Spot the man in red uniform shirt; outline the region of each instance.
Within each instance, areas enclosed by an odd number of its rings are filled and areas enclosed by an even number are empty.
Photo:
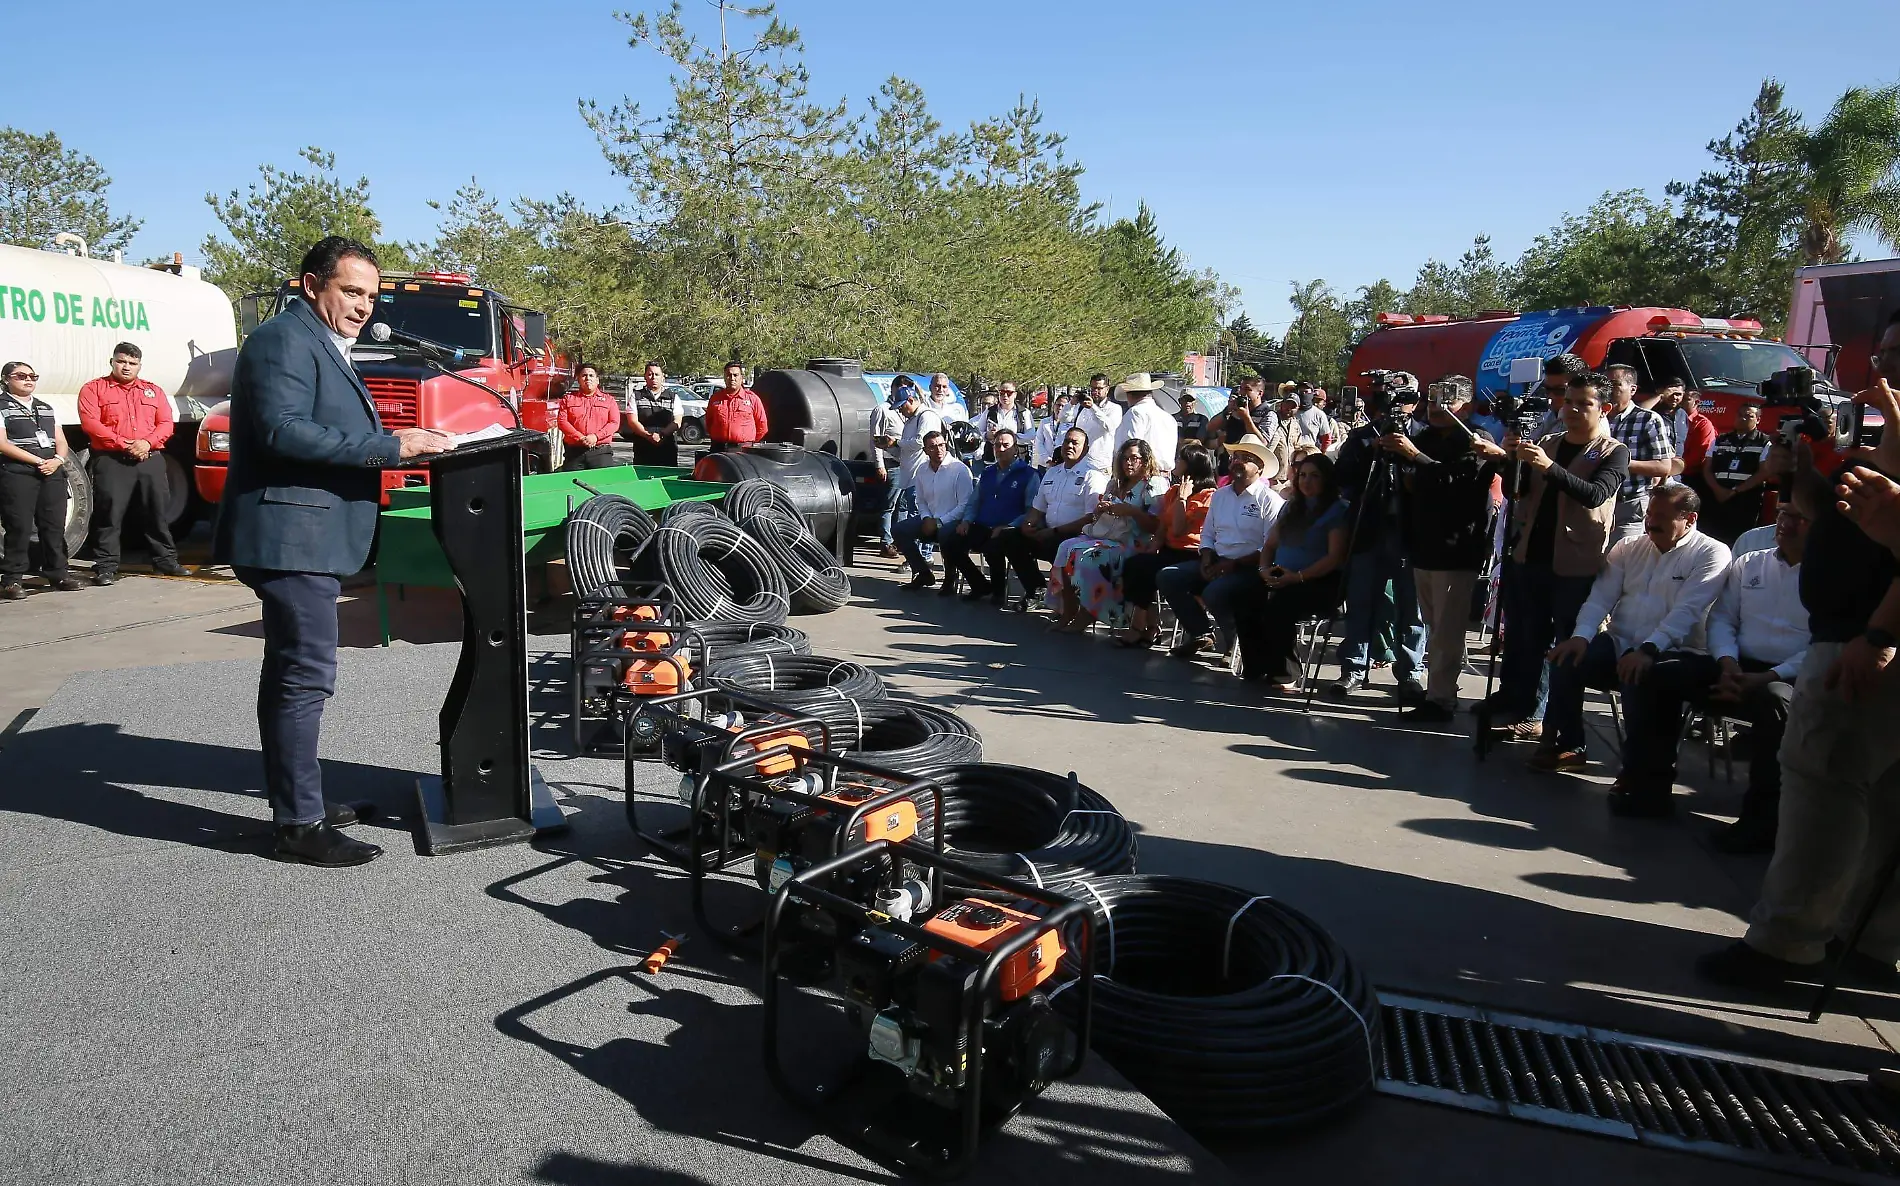
[[[742,447],[765,439],[768,429],[765,406],[757,394],[744,386],[744,366],[735,360],[727,364],[724,373],[725,388],[714,392],[708,402],[705,418],[711,453]]]
[[[622,411],[619,402],[602,390],[598,368],[590,363],[583,363],[576,370],[577,390],[566,395],[561,401],[557,422],[567,447],[567,457],[562,469],[569,471],[604,468],[616,465],[612,447],[621,423]]]
[[[94,580],[100,586],[116,583],[121,555],[120,533],[128,507],[138,502],[154,571],[165,576],[187,575],[179,562],[167,519],[168,482],[162,450],[174,430],[174,416],[168,395],[157,385],[139,378],[143,354],[137,345],[123,341],[114,348],[109,375],[84,384],[78,398],[80,422],[92,445],[90,471],[95,493]]]

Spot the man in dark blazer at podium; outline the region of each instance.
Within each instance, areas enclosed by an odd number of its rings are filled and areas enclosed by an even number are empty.
[[[335,686],[340,579],[361,570],[368,558],[379,512],[382,468],[453,447],[448,437],[424,428],[384,431],[370,395],[349,361],[350,348],[375,309],[380,277],[378,262],[368,245],[333,235],[312,246],[301,261],[301,298],[247,336],[238,357],[231,395],[230,462],[215,535],[214,560],[228,565],[261,600],[265,645],[256,702],[266,786],[276,825],[275,856],[324,867],[362,864],[382,854],[378,846],[352,839],[336,829],[356,821],[352,809],[324,801],[317,751],[322,711]]]

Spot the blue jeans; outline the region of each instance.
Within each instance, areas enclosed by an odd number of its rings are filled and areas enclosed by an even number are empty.
[[[893,534],[895,544],[915,573],[921,575],[931,575],[932,569],[919,542],[920,538],[935,539],[935,526],[928,537],[922,536],[922,529],[929,520],[914,514],[900,520],[895,524]]]
[[[1395,531],[1389,530],[1367,551],[1351,558],[1347,576],[1347,614],[1340,654],[1342,675],[1365,674],[1370,639],[1377,625],[1374,620],[1384,586],[1389,580],[1394,587],[1397,652],[1394,662],[1394,674],[1401,680],[1417,678],[1423,663],[1425,634],[1418,606],[1413,568]]]
[[[1238,571],[1207,581],[1201,575],[1199,557],[1193,560],[1161,569],[1156,575],[1156,588],[1173,609],[1186,639],[1207,636],[1216,625],[1229,636],[1234,635],[1236,602],[1260,586],[1257,569],[1250,564]]]
[[[1589,596],[1595,577],[1560,577],[1547,568],[1533,567],[1507,560],[1503,578],[1505,632],[1500,685],[1493,714],[1500,720],[1515,718],[1537,721],[1544,719],[1550,677],[1544,657],[1555,642],[1572,637],[1578,613]]]
[[[892,478],[887,480],[880,520],[880,545],[889,546],[893,544],[893,526],[895,517],[903,498],[913,492],[900,490]]]
[[[325,817],[318,749],[324,704],[333,695],[337,665],[339,577],[328,574],[237,568],[234,574],[261,599],[264,648],[256,703],[266,791],[277,825],[317,823]]]

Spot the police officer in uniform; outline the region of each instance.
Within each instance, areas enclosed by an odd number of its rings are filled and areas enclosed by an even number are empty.
[[[64,591],[77,591],[83,584],[69,576],[65,531],[69,490],[62,466],[68,450],[53,408],[33,395],[38,376],[27,362],[11,361],[0,367],[0,420],[5,432],[0,438],[0,531],[4,531],[4,557],[0,561],[0,599],[17,600],[27,596],[22,582],[28,567],[29,538],[36,526],[42,543],[42,566],[54,588]]]

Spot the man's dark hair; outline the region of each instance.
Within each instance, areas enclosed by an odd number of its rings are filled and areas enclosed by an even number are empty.
[[[343,259],[352,257],[361,259],[380,270],[380,264],[372,248],[359,240],[332,234],[321,239],[306,252],[299,266],[299,275],[315,276],[318,288],[327,285],[337,272]]]
[[[1263,377],[1256,376],[1244,378],[1239,382],[1238,387],[1242,390],[1250,389],[1264,390],[1265,381]]]
[[[1652,501],[1659,500],[1671,504],[1677,517],[1689,514],[1699,514],[1701,507],[1701,499],[1695,490],[1687,485],[1671,483],[1654,487],[1651,494]]]
[[[1622,363],[1613,363],[1604,368],[1605,373],[1613,380],[1620,374],[1627,375],[1633,387],[1639,385],[1639,376],[1636,368],[1630,364]]]
[[[740,360],[735,358],[727,361],[722,368],[722,371],[737,367],[743,371],[746,365]]]
[[[1091,386],[1097,382],[1109,383],[1110,381],[1106,374],[1098,372],[1092,375],[1089,382]]]
[[[1687,384],[1684,379],[1674,376],[1665,376],[1655,379],[1651,386],[1652,392],[1659,392],[1675,388],[1687,389]]]
[[[926,444],[933,440],[944,441],[944,434],[939,431],[933,430],[924,434],[920,443]]]
[[[1563,374],[1573,382],[1593,372],[1588,364],[1578,356],[1567,352],[1550,357],[1544,362],[1544,375]]]
[[[1088,439],[1086,431],[1078,427],[1071,426],[1063,434],[1065,442],[1070,435],[1080,435],[1083,439],[1085,450],[1088,444]]]
[[[663,364],[657,360],[648,360],[643,364],[642,373],[647,369],[651,369],[656,368],[661,369],[663,373],[665,369]]]
[[[1011,444],[1014,445],[1017,435],[1013,430],[1006,428],[995,430],[992,440],[1006,435],[1011,438]]]
[[[584,371],[593,371],[598,379],[601,375],[600,369],[597,365],[590,362],[583,362],[576,366],[574,374],[576,378]]]
[[[112,354],[115,358],[122,355],[135,360],[142,360],[142,351],[136,344],[129,342],[120,342],[114,347]]]
[[[1569,374],[1570,386],[1575,387],[1582,387],[1590,389],[1598,396],[1600,403],[1611,388],[1611,382],[1607,374],[1584,367],[1580,373]]]

